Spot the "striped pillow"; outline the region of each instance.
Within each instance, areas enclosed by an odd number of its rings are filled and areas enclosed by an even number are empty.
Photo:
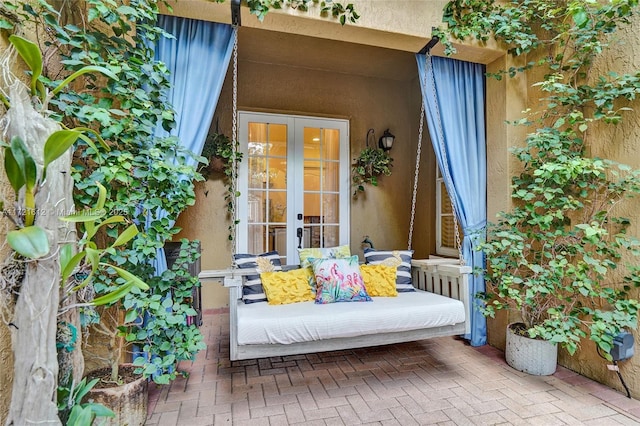
[[[257,255],[253,254],[234,254],[233,257],[236,264],[240,269],[255,268],[259,268],[258,272],[268,272],[263,268],[259,267],[258,263],[262,263],[257,259],[268,261],[273,267],[273,271],[282,271],[280,256],[276,250]],[[244,283],[242,291],[243,295],[242,298],[245,304],[261,302],[267,302],[267,298],[263,288],[259,273],[255,275],[248,275]]]
[[[411,265],[413,250],[378,250],[369,248],[365,248],[364,251],[365,262],[368,264],[387,264],[389,261],[398,263],[396,275],[396,288],[398,292],[413,292],[415,289],[412,284]]]

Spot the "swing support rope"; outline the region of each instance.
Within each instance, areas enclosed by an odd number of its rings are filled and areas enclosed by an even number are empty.
[[[408,250],[411,250],[412,244],[417,195],[417,190],[419,178],[419,170],[423,135],[425,111],[424,101],[421,101],[421,110],[415,170],[413,188],[411,212],[408,242]],[[436,120],[439,132],[439,142],[444,163],[441,171],[446,182],[446,187],[453,187],[452,180],[449,171],[449,167],[444,140],[444,135],[439,107],[436,100],[435,105]],[[460,264],[465,266],[465,261],[462,250],[457,213],[457,204],[455,198],[451,196],[450,191],[446,188],[451,202],[453,214],[454,226],[455,243],[458,250]],[[431,54],[428,50],[425,54],[425,59],[426,63],[424,76],[424,87],[427,88],[427,76],[431,74],[431,85],[435,99],[437,100],[437,91],[433,72],[429,72],[432,68]]]

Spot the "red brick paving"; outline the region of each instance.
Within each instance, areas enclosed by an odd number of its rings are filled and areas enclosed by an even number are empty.
[[[202,328],[208,347],[192,362],[183,362],[178,368],[190,374],[164,386],[150,386],[148,425],[192,426],[221,425],[352,425],[356,424],[389,425],[640,425],[640,402],[561,367],[553,376],[535,377],[516,371],[506,365],[502,352],[489,346],[473,348],[458,339],[447,337],[371,348],[233,362],[229,361],[228,313],[223,310],[206,313]]]

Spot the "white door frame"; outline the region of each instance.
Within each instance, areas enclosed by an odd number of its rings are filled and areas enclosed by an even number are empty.
[[[351,193],[349,135],[349,120],[293,115],[275,114],[258,112],[238,111],[238,132],[239,150],[243,155],[243,160],[239,164],[237,185],[241,195],[238,200],[237,215],[239,222],[236,227],[237,251],[245,254],[248,250],[248,191],[249,175],[248,152],[248,122],[260,122],[272,124],[282,124],[287,126],[287,161],[294,165],[299,165],[303,163],[304,153],[304,147],[302,143],[296,143],[296,140],[302,140],[303,128],[310,127],[338,129],[340,133],[339,156],[340,160],[339,173],[339,240],[338,245],[348,245],[350,238],[350,197]],[[296,228],[304,228],[304,220],[298,217],[298,213],[302,212],[304,194],[303,190],[304,172],[304,167],[287,167],[287,258],[282,260],[290,264],[298,264]]]

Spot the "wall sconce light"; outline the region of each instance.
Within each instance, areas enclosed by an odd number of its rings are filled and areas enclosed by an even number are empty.
[[[379,143],[379,147],[385,151],[387,151],[391,149],[393,145],[395,138],[395,136],[389,132],[389,129],[386,129],[381,137],[380,136]]]
[[[395,140],[395,136],[390,133],[389,129],[386,129],[383,134],[378,141],[378,146],[385,151],[389,151],[392,147]],[[366,141],[366,146],[369,147],[369,142],[372,137],[375,144],[376,138],[374,128],[368,129],[365,141]]]

